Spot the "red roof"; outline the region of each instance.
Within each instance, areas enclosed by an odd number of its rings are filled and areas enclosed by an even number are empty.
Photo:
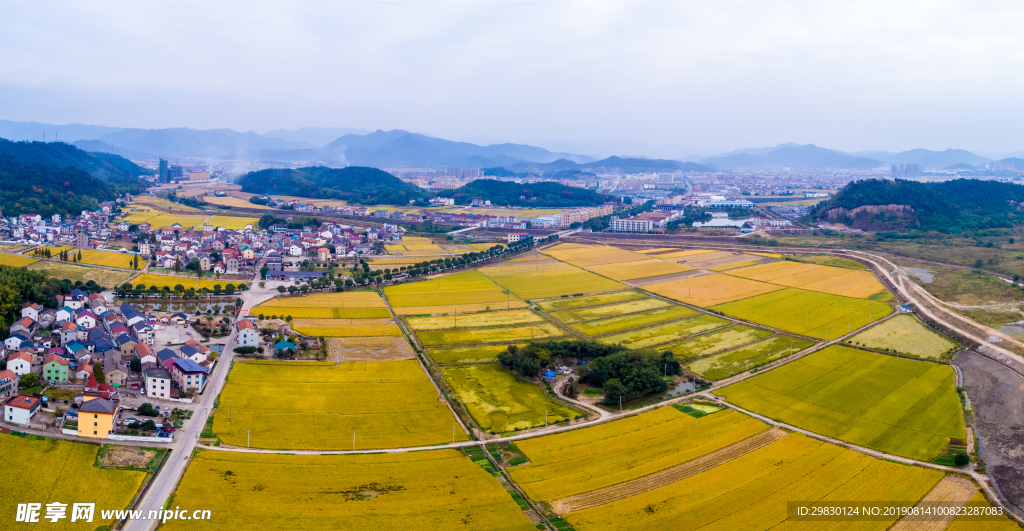
[[[15,379],[15,380],[19,377],[13,371],[4,369],[6,370],[4,370],[0,371],[0,380],[9,379]]]
[[[249,329],[256,330],[256,326],[252,322],[248,320],[242,319],[237,322],[237,328],[240,330],[245,329]]]
[[[137,343],[135,347],[135,351],[138,357],[141,358],[147,356],[155,356],[152,349],[148,345],[144,343]]]
[[[4,405],[21,409],[31,410],[38,406],[41,401],[40,398],[33,397],[31,396],[19,395],[8,399]]]
[[[12,361],[15,359],[20,359],[25,361],[31,363],[31,358],[30,354],[23,352],[12,352],[8,357],[8,362]]]
[[[48,354],[44,359],[44,365],[52,362],[56,362],[62,365],[69,366],[68,360],[56,354]]]

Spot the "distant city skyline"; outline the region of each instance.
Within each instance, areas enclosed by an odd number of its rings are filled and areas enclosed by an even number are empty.
[[[847,152],[958,148],[993,156],[1024,152],[1024,110],[1018,95],[1024,87],[1023,6],[1014,3],[928,4],[895,3],[727,2],[714,4],[529,2],[394,2],[266,5],[246,3],[129,4],[104,2],[5,3],[0,28],[0,119],[147,128],[180,127],[264,132],[305,127],[403,129],[443,138],[483,144],[505,141],[594,155],[620,154],[678,158],[787,143],[814,144]]]

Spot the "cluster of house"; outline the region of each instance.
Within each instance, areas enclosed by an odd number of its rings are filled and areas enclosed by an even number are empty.
[[[114,230],[108,227],[107,223],[112,211],[117,205],[109,201],[101,204],[101,208],[96,211],[83,211],[76,219],[65,219],[59,213],[46,218],[36,214],[25,214],[0,220],[0,240],[9,241],[23,241],[35,243],[68,243],[75,242],[80,234],[90,234],[93,238],[87,237],[87,241],[95,247],[101,245],[101,241],[114,236]]]
[[[475,214],[470,211],[442,212],[435,212],[424,210],[413,212],[378,210],[371,212],[362,208],[367,214],[357,213],[353,215],[370,215],[375,217],[408,222],[417,222],[430,221],[436,224],[460,226],[472,226],[519,229],[567,228],[574,223],[586,221],[593,218],[611,215],[616,203],[607,203],[602,206],[570,209],[555,214],[533,218],[518,218],[512,215]],[[490,202],[474,199],[471,206],[488,207]]]
[[[139,254],[148,257],[154,266],[166,269],[181,269],[193,260],[197,260],[201,270],[230,275],[253,273],[265,246],[265,239],[261,232],[253,229],[251,225],[247,225],[245,229],[235,230],[204,225],[197,228],[185,227],[178,223],[153,230],[147,223],[140,223],[139,232],[148,235],[138,245]],[[118,228],[128,230],[127,222],[121,221]]]

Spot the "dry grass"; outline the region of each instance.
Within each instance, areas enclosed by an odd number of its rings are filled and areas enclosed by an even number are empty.
[[[156,455],[156,450],[146,450],[142,448],[129,446],[115,446],[108,447],[103,459],[104,466],[123,467],[145,467]]]
[[[722,274],[713,274],[664,283],[650,285],[643,287],[648,291],[684,302],[704,307],[712,306],[784,289],[780,286],[759,282]]]
[[[328,358],[336,363],[350,361],[387,361],[413,359],[415,354],[404,337],[349,337],[345,338],[327,338]]]
[[[80,266],[62,262],[46,261],[39,261],[30,265],[28,269],[33,270],[46,271],[52,278],[86,282],[92,280],[103,287],[114,287],[122,284],[133,274],[130,272]]]

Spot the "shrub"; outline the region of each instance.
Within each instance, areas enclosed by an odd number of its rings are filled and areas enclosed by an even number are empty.
[[[959,467],[963,467],[969,464],[970,460],[969,455],[964,451],[962,450],[955,453],[954,458],[954,462],[955,466]]]

